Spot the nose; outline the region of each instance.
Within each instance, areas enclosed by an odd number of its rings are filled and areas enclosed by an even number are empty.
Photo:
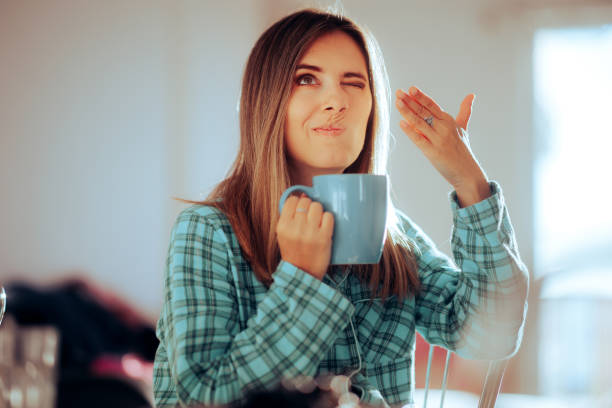
[[[325,111],[338,113],[346,110],[349,106],[349,101],[348,96],[344,89],[339,85],[334,86],[330,86],[327,92],[325,93],[323,106]]]

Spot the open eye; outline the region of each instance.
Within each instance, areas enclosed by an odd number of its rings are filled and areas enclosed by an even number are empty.
[[[296,83],[299,85],[311,85],[315,83],[303,83],[303,80],[311,81],[310,80],[314,81],[315,77],[310,74],[304,74],[306,75],[302,75],[297,78]]]

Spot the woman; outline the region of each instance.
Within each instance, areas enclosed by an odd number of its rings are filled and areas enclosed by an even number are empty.
[[[488,180],[468,147],[467,132],[473,94],[466,97],[455,120],[430,98],[412,86],[408,95],[398,89],[395,103],[403,118],[401,128],[454,188],[450,203],[454,216],[452,243],[456,265],[440,251],[409,217],[396,210],[391,213],[383,255],[378,265],[329,267],[334,217],[306,196],[289,198],[279,215],[278,202],[282,192],[292,184],[310,185],[314,175],[334,173],[385,173],[389,138],[388,79],[375,39],[346,18],[314,10],[302,10],[279,20],[261,35],[250,54],[244,74],[240,106],[241,147],[230,173],[205,200],[180,213],[172,232],[166,268],[164,305],[158,324],[159,347],[155,363],[154,382],[156,405],[225,404],[241,400],[248,391],[274,388],[282,378],[343,374],[350,376],[354,390],[364,403],[382,406],[411,403],[414,385],[412,360],[416,329],[431,343],[441,345],[465,357],[493,359],[513,355],[519,347],[526,306],[528,275],[520,257],[499,184]]]

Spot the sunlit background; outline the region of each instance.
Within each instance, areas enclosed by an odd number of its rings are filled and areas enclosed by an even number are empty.
[[[562,392],[585,393],[612,389],[612,352],[609,347],[612,329],[612,212],[609,205],[612,201],[611,176],[612,128],[609,123],[612,91],[612,24],[594,26],[541,28],[534,35],[534,59],[535,139],[537,143],[534,172],[535,187],[534,192],[535,227],[534,252],[535,257],[534,274],[542,283],[540,295],[541,300],[539,338],[539,391],[550,394]]]
[[[504,377],[503,392],[539,395],[566,400],[587,395],[601,396],[612,389],[612,357],[608,339],[612,338],[612,159],[612,1],[558,0],[369,1],[357,0],[307,2],[294,0],[206,1],[34,1],[0,0],[0,180],[1,202],[0,283],[19,279],[41,286],[79,275],[120,296],[154,324],[162,305],[162,276],[171,225],[182,207],[170,197],[201,199],[226,173],[238,147],[238,102],[242,72],[254,40],[274,21],[299,7],[336,5],[373,32],[381,45],[393,90],[416,85],[435,98],[442,107],[455,116],[465,95],[476,94],[469,130],[471,147],[490,178],[501,183],[522,254],[532,276],[529,313],[523,345]],[[452,218],[448,197],[451,188],[399,129],[399,115],[394,110],[390,122],[396,139],[389,167],[396,206],[408,213],[449,255]],[[470,373],[468,363],[457,361],[455,365]]]

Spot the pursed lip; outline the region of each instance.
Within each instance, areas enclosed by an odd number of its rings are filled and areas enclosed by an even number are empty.
[[[313,128],[314,131],[320,134],[333,135],[337,135],[342,133],[345,129],[341,127],[335,126],[323,126],[325,127],[321,127]]]

